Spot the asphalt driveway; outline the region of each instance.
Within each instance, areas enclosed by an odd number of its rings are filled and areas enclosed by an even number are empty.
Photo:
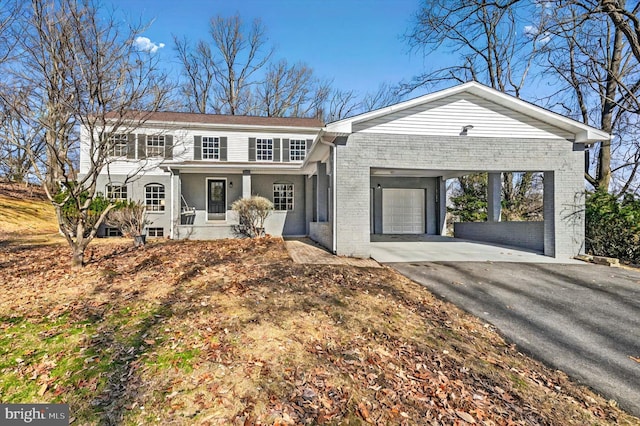
[[[587,264],[554,264],[470,262],[410,262],[387,264],[413,280],[426,286],[434,293],[494,325],[523,351],[551,366],[566,372],[577,381],[589,386],[607,398],[616,400],[622,408],[640,417],[640,272]]]

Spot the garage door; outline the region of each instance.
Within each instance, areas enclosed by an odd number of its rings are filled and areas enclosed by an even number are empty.
[[[382,220],[383,224],[382,230],[383,234],[421,234],[425,233],[425,189],[396,189],[388,188],[383,190],[382,194],[383,198]]]

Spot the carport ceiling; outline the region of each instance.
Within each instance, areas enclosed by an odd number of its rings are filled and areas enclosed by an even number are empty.
[[[371,168],[371,175],[381,177],[438,177],[442,176],[446,179],[457,177],[472,173],[475,173],[479,171],[444,170],[433,170],[411,169],[400,169],[378,168]]]

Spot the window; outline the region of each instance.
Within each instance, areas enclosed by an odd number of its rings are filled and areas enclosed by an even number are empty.
[[[290,155],[290,161],[303,161],[306,155],[306,140],[295,140],[291,139],[289,143]]]
[[[146,157],[163,157],[165,150],[165,137],[161,135],[147,135],[146,140]]]
[[[105,237],[121,237],[122,235],[120,229],[111,227],[106,227],[105,230]]]
[[[109,137],[109,155],[119,157],[126,157],[128,153],[128,135],[124,134],[114,134]]]
[[[202,137],[202,159],[209,159],[220,160],[220,139],[217,137]]]
[[[149,184],[145,186],[145,205],[147,210],[153,212],[160,212],[165,210],[165,189],[163,185],[159,184]]]
[[[106,185],[106,198],[110,200],[119,201],[126,201],[128,198],[127,189],[127,185]]]
[[[273,161],[273,139],[256,139],[256,161]]]
[[[294,184],[273,184],[273,190],[274,196],[273,195],[274,210],[294,210]]]
[[[151,227],[147,228],[147,235],[150,237],[163,237],[164,235],[164,228],[160,227]]]

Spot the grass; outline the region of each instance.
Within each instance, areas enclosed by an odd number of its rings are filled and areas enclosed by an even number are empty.
[[[61,243],[30,244],[6,234],[0,237],[0,398],[4,402],[68,402],[75,425],[110,424],[242,425],[247,424],[463,424],[471,418],[478,424],[509,424],[640,425],[640,421],[587,389],[570,381],[562,372],[551,370],[522,354],[486,324],[435,297],[424,288],[386,268],[373,269],[334,265],[301,265],[291,262],[280,239],[226,240],[207,242],[152,241],[145,249],[134,249],[129,241],[117,240],[92,246],[89,265],[80,270],[69,269],[67,248]]]

